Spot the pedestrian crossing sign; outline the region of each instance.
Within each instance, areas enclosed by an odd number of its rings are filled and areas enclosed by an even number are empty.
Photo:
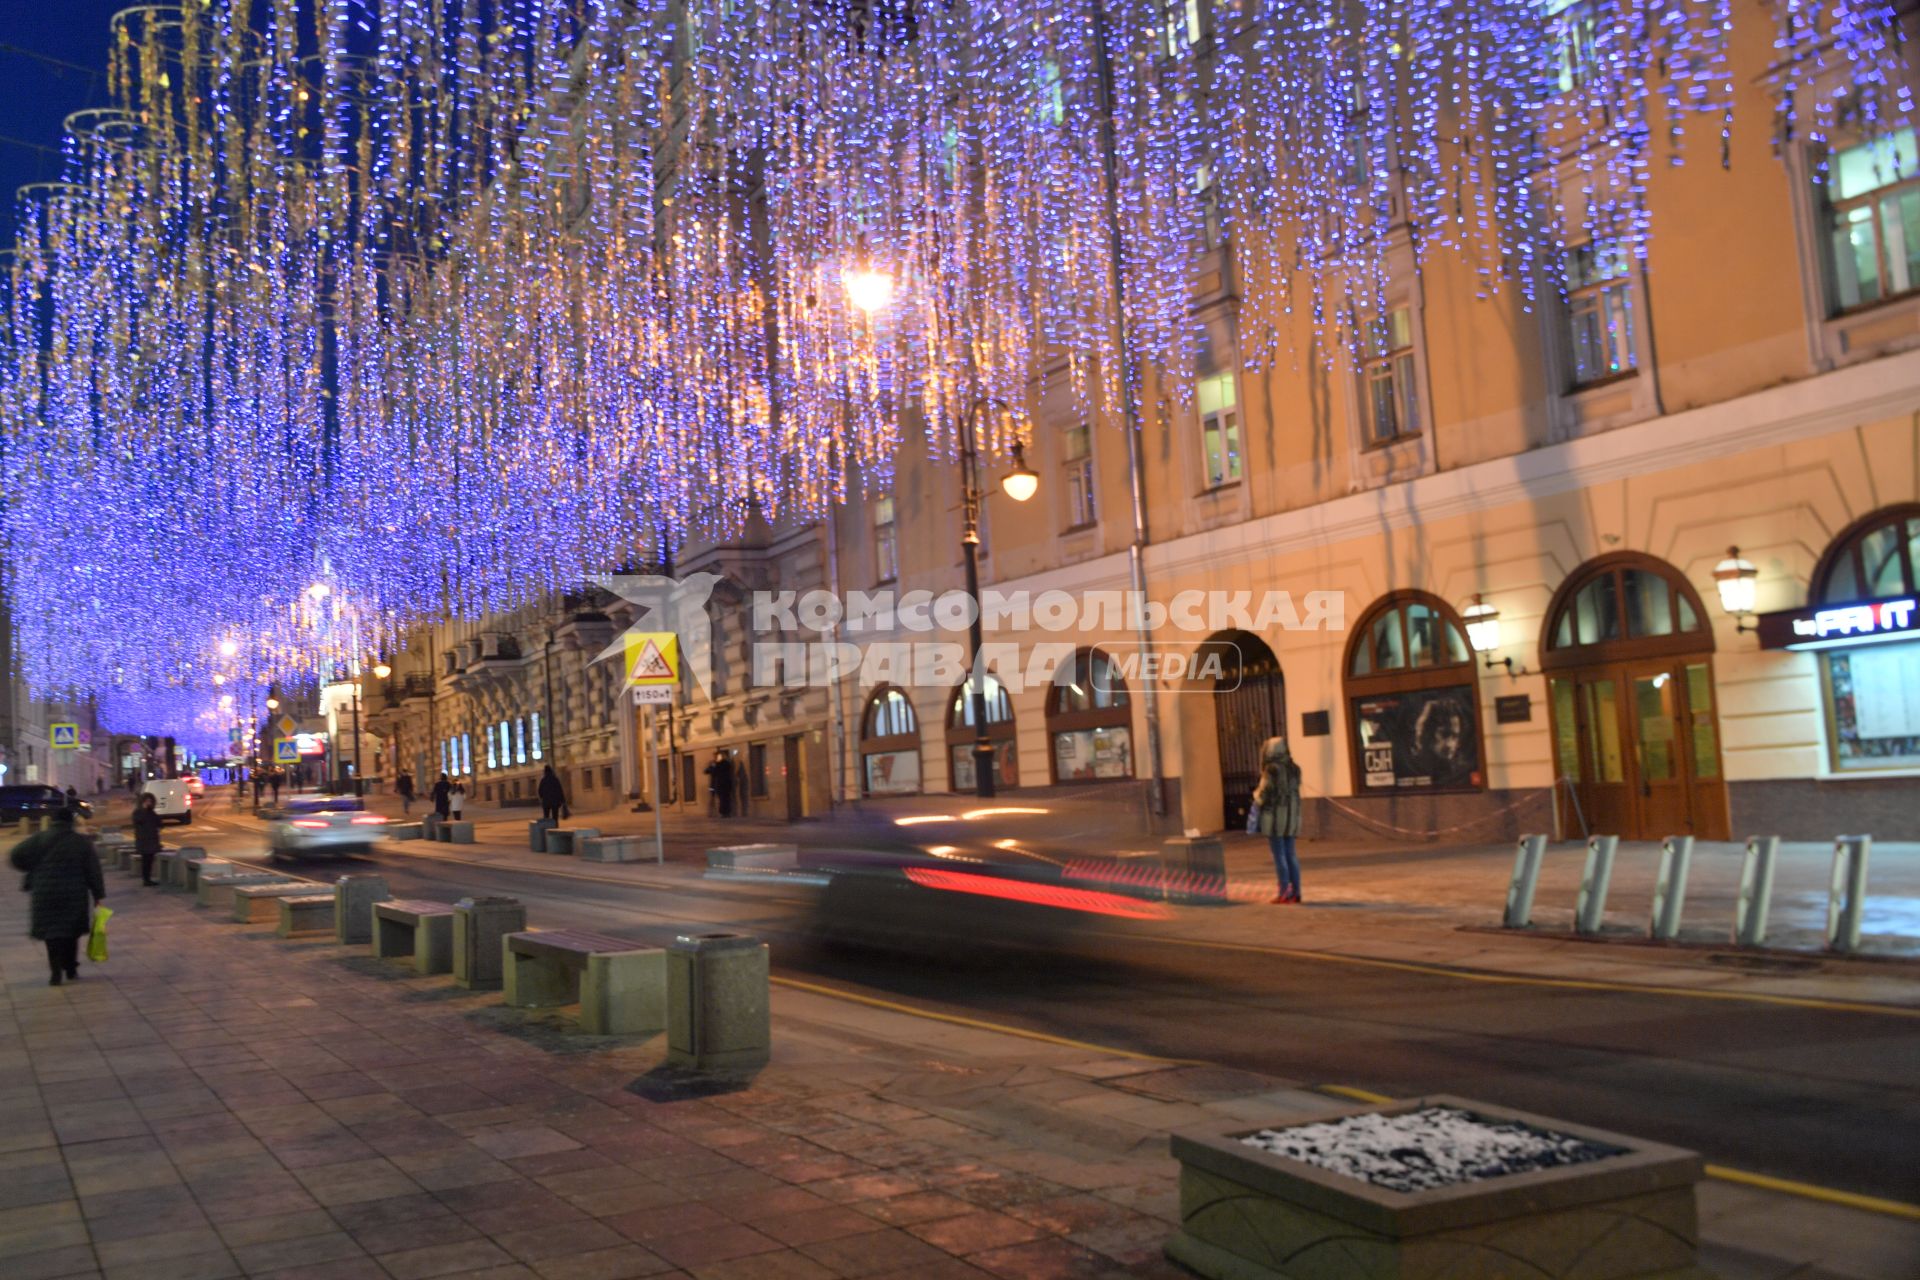
[[[280,764],[296,764],[300,763],[300,757],[298,741],[292,738],[281,738],[276,740],[275,747],[275,763]]]
[[[624,637],[628,684],[640,686],[677,684],[679,676],[678,636],[672,632],[642,632],[628,634]]]
[[[80,746],[79,727],[76,723],[63,722],[49,724],[51,746],[56,749],[76,749]]]

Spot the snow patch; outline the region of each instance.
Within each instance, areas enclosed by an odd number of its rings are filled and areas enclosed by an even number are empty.
[[[1456,1107],[1430,1106],[1399,1114],[1366,1114],[1282,1129],[1268,1129],[1240,1138],[1241,1143],[1384,1189],[1409,1193],[1600,1159],[1621,1153],[1621,1149],[1509,1121],[1487,1120]]]

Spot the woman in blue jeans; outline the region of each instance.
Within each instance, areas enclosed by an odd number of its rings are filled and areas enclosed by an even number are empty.
[[[1301,820],[1301,770],[1292,758],[1285,738],[1273,737],[1264,742],[1261,752],[1262,777],[1254,793],[1253,802],[1257,809],[1256,831],[1267,836],[1276,867],[1278,891],[1272,902],[1278,904],[1301,903],[1301,880],[1295,848]]]

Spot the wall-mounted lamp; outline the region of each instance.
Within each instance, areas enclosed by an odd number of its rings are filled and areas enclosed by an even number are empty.
[[[1729,546],[1727,558],[1715,565],[1714,576],[1723,611],[1735,618],[1738,632],[1757,631],[1757,624],[1749,625],[1746,620],[1754,614],[1757,602],[1757,566],[1741,557],[1737,546]]]
[[[1461,615],[1466,627],[1468,641],[1474,651],[1483,656],[1484,666],[1489,670],[1503,665],[1510,675],[1525,674],[1525,667],[1516,667],[1511,655],[1497,660],[1491,655],[1501,647],[1500,613],[1496,607],[1485,602],[1483,596],[1476,594],[1472,603],[1462,610]]]

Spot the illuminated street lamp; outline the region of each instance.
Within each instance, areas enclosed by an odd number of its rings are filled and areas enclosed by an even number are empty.
[[[1713,572],[1723,611],[1736,619],[1737,631],[1742,632],[1757,629],[1748,625],[1745,620],[1754,613],[1757,602],[1757,583],[1758,569],[1753,563],[1741,557],[1737,546],[1729,546],[1727,558],[1717,564]]]
[[[850,303],[871,317],[888,307],[894,298],[895,283],[891,273],[864,265],[846,269],[841,275]]]
[[[1461,617],[1466,629],[1468,641],[1475,653],[1482,655],[1486,669],[1504,665],[1510,674],[1517,674],[1512,657],[1497,660],[1492,656],[1501,646],[1500,613],[1496,607],[1486,602],[1483,596],[1476,594],[1472,603],[1462,610]]]

